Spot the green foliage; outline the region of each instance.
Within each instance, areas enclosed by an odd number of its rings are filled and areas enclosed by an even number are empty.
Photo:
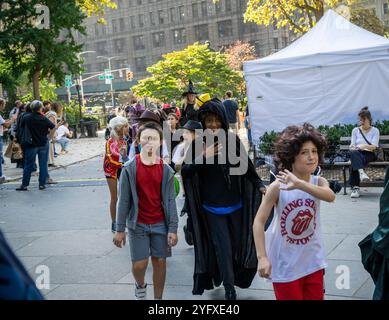
[[[273,131],[270,132],[265,132],[260,138],[259,148],[260,152],[266,155],[272,154],[273,152],[273,150],[274,144],[280,133]]]
[[[340,143],[340,137],[351,136],[352,130],[359,125],[357,124],[337,124],[332,126],[322,125],[317,128],[320,132],[326,136],[327,141],[329,148],[329,152],[333,152]],[[259,149],[263,154],[268,155],[273,153],[273,147],[275,142],[277,138],[280,133],[272,131],[270,132],[265,132],[260,138]],[[389,120],[385,120],[381,121],[378,121],[372,124],[380,131],[380,135],[389,135]]]
[[[85,28],[82,23],[86,17],[74,0],[32,0],[28,1],[22,0],[14,0],[10,6],[4,6],[0,12],[0,20],[2,24],[0,31],[0,61],[4,60],[9,61],[12,70],[18,70],[18,74],[22,74],[23,71],[28,71],[29,75],[29,80],[34,82],[34,96],[38,99],[39,89],[38,83],[40,79],[45,78],[49,79],[53,78],[58,83],[62,83],[64,78],[65,72],[76,73],[79,69],[78,59],[76,54],[82,49],[82,45],[78,45],[73,36],[73,32],[77,31],[85,35]],[[40,29],[32,25],[32,21],[37,20],[40,14],[34,6],[38,4],[48,6],[50,15],[49,24],[49,28],[45,29]]]
[[[78,104],[74,101],[70,101],[72,102],[69,104],[63,104],[64,112],[65,116],[66,114],[66,119],[70,126],[71,125],[75,125],[79,123],[80,121],[80,117],[79,108]]]
[[[43,101],[47,100],[51,101],[55,101],[59,98],[55,92],[58,86],[53,83],[49,82],[47,79],[43,79],[42,81],[41,79],[39,86],[40,86],[41,100]],[[33,96],[33,92],[32,85],[30,84],[29,83],[27,87],[28,93],[20,98],[21,101],[25,103],[34,100]]]
[[[223,97],[227,90],[231,90],[236,93],[238,92],[238,85],[242,80],[242,76],[228,66],[226,55],[210,49],[208,43],[204,44],[194,43],[182,51],[176,51],[163,55],[163,59],[147,69],[151,75],[150,77],[139,81],[138,85],[132,87],[132,91],[139,97],[149,97],[158,99],[164,101],[181,98],[181,95],[188,86],[189,79],[193,81],[197,92],[206,92],[213,96]]]

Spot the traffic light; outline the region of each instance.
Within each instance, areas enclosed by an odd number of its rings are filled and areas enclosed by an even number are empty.
[[[126,74],[126,79],[127,81],[131,81],[133,78],[133,72],[131,71],[127,71]]]

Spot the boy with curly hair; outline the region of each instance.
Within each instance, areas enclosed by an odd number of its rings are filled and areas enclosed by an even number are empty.
[[[259,275],[272,281],[277,300],[324,300],[324,270],[327,266],[321,232],[320,213],[320,199],[332,203],[335,199],[335,195],[326,179],[313,174],[324,154],[326,143],[324,136],[310,124],[306,123],[302,126],[289,126],[282,133],[275,145],[275,152],[274,161],[279,171],[277,178],[269,187],[256,216],[253,228],[258,260],[258,271]],[[274,219],[265,233],[264,226],[274,205]]]

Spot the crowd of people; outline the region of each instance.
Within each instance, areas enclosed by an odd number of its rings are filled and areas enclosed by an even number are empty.
[[[287,127],[280,136],[275,146],[274,160],[277,170],[275,181],[266,188],[257,173],[237,133],[240,125],[238,109],[231,92],[226,92],[226,100],[222,101],[207,94],[198,94],[190,82],[188,90],[184,93],[185,101],[181,109],[164,106],[161,112],[142,109],[136,100],[124,117],[117,117],[110,121],[111,136],[107,142],[104,168],[115,167],[113,176],[107,168],[105,172],[111,193],[111,210],[113,241],[116,246],[121,247],[126,243],[126,230],[127,226],[136,299],[146,299],[145,273],[150,257],[153,269],[154,299],[162,299],[166,273],[166,258],[172,255],[172,248],[177,242],[178,217],[175,199],[174,176],[181,175],[185,203],[181,213],[188,215],[185,227],[185,239],[189,245],[193,245],[195,262],[192,293],[196,295],[220,285],[224,286],[226,299],[233,300],[237,298],[235,287],[249,288],[256,273],[272,282],[276,298],[281,300],[302,299],[324,300],[324,271],[327,266],[320,223],[320,201],[334,202],[335,194],[326,179],[318,175],[319,164],[323,159],[326,148],[326,138],[310,124]],[[359,114],[361,127],[358,132],[354,132],[350,148],[353,153],[350,180],[353,187],[352,198],[358,184],[356,173],[363,179],[366,174],[363,168],[375,158],[369,156],[378,145],[379,133],[372,125],[371,113],[365,107]],[[367,135],[372,142],[363,142],[359,136]],[[245,125],[250,128],[251,124],[247,110]]]
[[[46,184],[55,184],[56,182],[50,178],[48,171],[48,167],[55,166],[55,157],[68,153],[68,144],[73,135],[69,129],[69,125],[63,115],[62,105],[60,103],[47,101],[42,102],[37,100],[25,104],[17,100],[14,107],[10,110],[9,116],[6,120],[0,116],[0,144],[1,148],[0,175],[0,183],[6,182],[6,177],[2,175],[3,153],[3,138],[6,129],[9,141],[7,150],[5,154],[9,157],[12,163],[16,163],[16,168],[23,169],[23,177],[22,184],[15,190],[20,191],[27,191],[32,172],[37,171],[36,159],[38,156],[39,170],[40,175],[39,182],[39,189],[44,191]],[[0,98],[0,110],[3,110],[5,106],[5,100]],[[60,145],[60,149],[56,148],[56,143]]]
[[[178,239],[178,214],[176,200],[181,188],[185,199],[180,216],[187,214],[185,229],[185,241],[194,247],[193,294],[199,295],[223,284],[226,300],[237,300],[236,287],[249,288],[256,274],[271,281],[277,300],[324,300],[324,271],[327,266],[320,220],[320,201],[334,202],[335,194],[327,180],[317,172],[327,146],[326,138],[310,124],[288,126],[281,133],[275,145],[273,158],[276,167],[275,180],[266,187],[256,171],[253,163],[239,137],[240,120],[238,106],[232,98],[232,92],[227,91],[225,101],[195,92],[192,82],[183,94],[185,101],[181,108],[165,103],[161,109],[148,110],[135,98],[122,115],[112,115],[109,120],[103,167],[110,195],[110,222],[114,245],[121,248],[129,241],[131,270],[135,280],[135,299],[142,300],[147,298],[146,270],[150,260],[153,268],[154,299],[163,299],[167,268],[166,259],[171,256]],[[54,140],[61,145],[62,153],[66,153],[68,140],[71,136],[66,122],[61,119],[60,105],[33,101],[24,108],[22,104],[15,106],[7,121],[0,117],[0,137],[4,128],[10,128],[14,139],[22,145],[24,160],[16,164],[24,167],[23,180],[17,191],[27,190],[37,155],[40,168],[39,189],[43,190],[49,178],[47,168],[55,151]],[[352,187],[351,198],[359,197],[359,182],[369,178],[363,168],[374,159],[379,140],[379,131],[372,126],[372,117],[367,107],[359,112],[360,127],[353,130],[350,148],[351,152],[350,183]],[[245,123],[248,129],[252,126],[247,109]],[[370,237],[364,245],[365,254],[369,254]],[[0,109],[5,102],[0,99]]]

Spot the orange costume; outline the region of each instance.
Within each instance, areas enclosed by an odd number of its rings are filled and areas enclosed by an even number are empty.
[[[106,178],[119,179],[120,173],[123,163],[127,159],[121,159],[120,153],[119,151],[122,146],[125,146],[127,149],[127,143],[123,138],[118,141],[110,137],[106,143],[105,149],[104,166],[104,172]]]

